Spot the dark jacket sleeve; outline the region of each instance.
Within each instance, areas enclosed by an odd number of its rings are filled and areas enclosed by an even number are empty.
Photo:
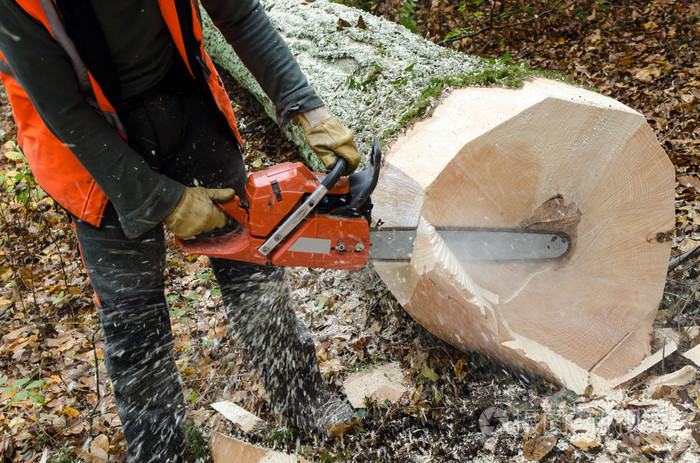
[[[29,16],[13,2],[1,1],[0,6],[0,49],[10,65],[18,82],[22,85],[48,129],[60,140],[67,145],[105,193],[117,210],[125,233],[129,238],[134,238],[157,225],[175,208],[184,189],[183,185],[151,169],[140,155],[131,149],[112,126],[87,103],[81,92],[69,58],[42,25]]]
[[[323,102],[309,85],[296,60],[278,32],[271,23],[257,0],[202,0],[203,5],[218,28],[268,96],[275,104],[278,124],[283,127],[287,124],[295,112],[304,112],[322,106]]]

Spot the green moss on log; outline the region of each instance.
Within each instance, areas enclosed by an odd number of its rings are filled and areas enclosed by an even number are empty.
[[[438,46],[413,33],[402,26],[359,10],[326,0],[304,3],[299,0],[262,0],[263,6],[296,57],[312,85],[327,105],[329,111],[353,129],[360,153],[369,153],[372,136],[377,136],[383,145],[414,120],[423,117],[447,90],[468,86],[519,86],[524,78],[537,73],[527,66],[514,64],[506,59],[499,61],[483,59]],[[213,60],[227,70],[262,102],[270,116],[274,117],[274,107],[205,14],[205,44]],[[287,127],[288,135],[298,144],[313,167],[320,168],[314,156],[309,156],[301,135],[295,128]]]

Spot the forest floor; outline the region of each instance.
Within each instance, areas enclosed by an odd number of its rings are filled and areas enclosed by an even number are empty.
[[[219,292],[206,258],[184,255],[171,244],[168,254],[167,284],[177,363],[183,379],[193,442],[205,443],[211,430],[220,430],[251,442],[321,462],[344,461],[426,462],[431,461],[639,461],[700,461],[700,383],[648,389],[646,381],[692,363],[675,353],[622,389],[604,397],[591,392],[581,396],[538,379],[507,370],[478,354],[460,352],[429,334],[402,310],[370,268],[356,273],[294,269],[288,273],[298,314],[313,331],[323,374],[336,392],[350,373],[388,362],[398,362],[410,390],[398,403],[368,403],[361,426],[326,444],[272,415],[261,384],[235,334],[228,330]],[[101,334],[89,280],[83,271],[69,220],[36,186],[16,145],[16,133],[4,89],[0,86],[0,275],[0,462],[124,461],[124,441],[103,362]],[[506,56],[535,68],[557,72],[615,98],[644,114],[676,168],[676,227],[672,255],[679,256],[700,245],[700,5],[692,0],[628,1],[568,0],[529,2],[495,2],[444,0],[357,0],[349,3],[400,22],[431,40],[469,53],[496,59]],[[652,349],[673,338],[683,353],[698,344],[700,271],[697,255],[670,269],[658,314]],[[261,107],[245,91],[231,83],[230,92],[239,120],[250,129],[244,135],[249,169],[255,170],[298,157],[295,148],[263,114]],[[265,431],[249,435],[231,428],[209,405],[218,400],[230,400],[265,419]],[[499,409],[503,420],[481,427],[479,418]]]

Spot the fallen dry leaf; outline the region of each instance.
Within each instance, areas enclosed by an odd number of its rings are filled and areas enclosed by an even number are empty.
[[[583,450],[587,450],[599,447],[600,443],[595,441],[589,442],[581,441],[577,441],[579,442],[572,442],[571,444],[578,448],[582,449]]]
[[[622,440],[628,445],[639,452],[641,445],[641,439],[639,435],[632,433],[624,433],[626,434],[622,434]]]
[[[677,459],[691,446],[691,441],[686,439],[681,441],[674,445],[670,451],[669,455],[673,461]]]
[[[529,441],[530,439],[542,437],[548,428],[548,420],[547,415],[543,414],[535,426],[534,426],[527,432],[523,438],[525,441]]]
[[[668,441],[666,437],[662,433],[658,432],[653,432],[649,433],[644,433],[640,435],[644,443],[651,445],[655,447],[662,447],[666,445]]]
[[[359,418],[355,418],[348,422],[332,424],[327,429],[330,437],[335,439],[340,437],[344,435],[355,428],[356,426],[360,425],[361,421]]]
[[[523,453],[526,459],[530,461],[538,461],[545,457],[555,446],[558,439],[553,436],[545,436],[525,441],[523,447]]]
[[[682,185],[689,187],[695,188],[700,193],[700,178],[694,176],[688,175],[684,175],[677,178],[678,182]]]
[[[700,444],[700,432],[697,427],[694,427],[691,431],[691,436],[699,446]]]
[[[651,398],[655,399],[659,399],[668,395],[672,390],[670,386],[666,385],[662,385],[662,386],[657,387],[653,394],[652,394]]]
[[[108,463],[107,457],[103,458],[94,454],[81,449],[76,448],[74,450],[77,456],[82,459],[87,463]]]

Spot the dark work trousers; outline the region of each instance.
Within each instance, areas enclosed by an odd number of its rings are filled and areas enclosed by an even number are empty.
[[[109,204],[100,228],[75,218],[76,231],[85,265],[100,302],[99,312],[104,333],[105,364],[113,385],[117,409],[126,435],[128,462],[185,462],[186,443],[184,434],[185,408],[180,379],[173,356],[173,339],[164,291],[165,240],[163,226],[158,226],[136,239],[127,239],[123,233],[114,208]],[[211,264],[221,289],[229,320],[245,344],[271,401],[274,410],[294,420],[302,409],[325,389],[310,333],[295,316],[283,269],[212,258]],[[138,98],[130,100],[120,114],[132,146],[156,169],[188,186],[231,187],[242,193],[245,179],[245,167],[235,138],[209,97],[172,73],[157,88]]]

